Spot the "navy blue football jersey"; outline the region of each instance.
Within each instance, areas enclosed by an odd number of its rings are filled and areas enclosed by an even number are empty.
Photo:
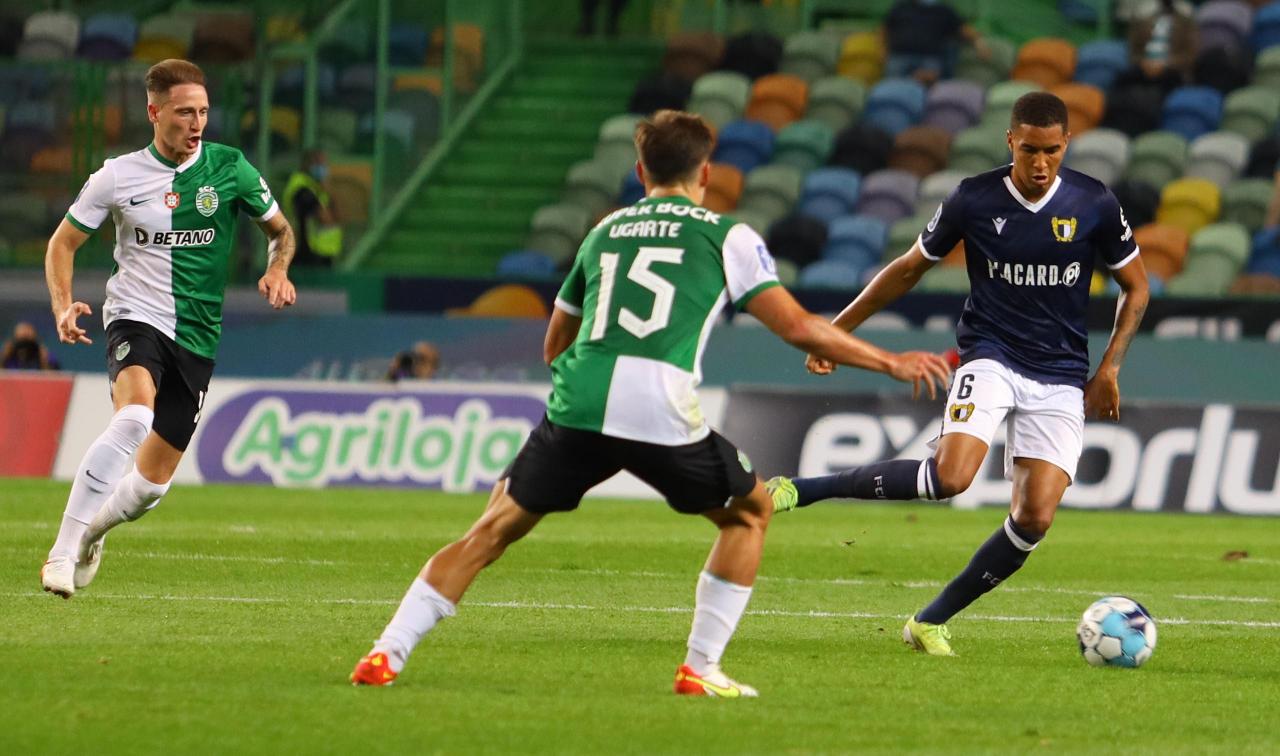
[[[1137,244],[1116,198],[1103,183],[1064,166],[1052,185],[1036,203],[1029,202],[1018,192],[1010,176],[1009,165],[964,180],[939,207],[919,241],[927,258],[938,261],[963,239],[971,289],[956,330],[961,362],[989,357],[1030,378],[1045,383],[1084,386],[1089,372],[1086,309],[1095,260],[1099,256],[1111,270],[1120,268],[1138,256]]]

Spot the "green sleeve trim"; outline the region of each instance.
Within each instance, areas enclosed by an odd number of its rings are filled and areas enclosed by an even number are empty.
[[[65,216],[65,217],[72,225],[81,231],[88,234],[94,233],[99,229],[90,227],[77,220],[69,211]]]
[[[770,288],[782,285],[777,279],[763,282],[747,292],[734,303],[735,308],[740,311],[745,309],[750,300],[760,293]]]

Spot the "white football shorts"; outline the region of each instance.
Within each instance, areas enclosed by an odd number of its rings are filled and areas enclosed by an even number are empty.
[[[976,437],[990,444],[1002,420],[1008,419],[1005,452],[1005,478],[1012,480],[1013,460],[1018,457],[1041,459],[1060,467],[1073,481],[1083,446],[1084,405],[1082,389],[1070,385],[1041,383],[1024,376],[992,359],[979,359],[965,364],[956,371],[949,394],[939,437],[951,433],[962,433]],[[930,445],[936,447],[937,439]]]

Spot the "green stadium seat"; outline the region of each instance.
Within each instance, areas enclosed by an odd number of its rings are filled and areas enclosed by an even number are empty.
[[[1123,172],[1129,160],[1130,140],[1128,136],[1117,130],[1106,128],[1098,128],[1071,140],[1065,161],[1067,166],[1099,180],[1108,185],[1115,183]]]
[[[992,86],[987,92],[982,118],[983,123],[1001,124],[1007,129],[1013,105],[1022,95],[1043,89],[1035,83],[1028,81],[1002,81]]]
[[[536,211],[532,219],[529,238],[525,246],[529,249],[544,253],[558,264],[565,262],[573,258],[587,232],[591,217],[587,210],[579,205],[567,202],[545,206]]]
[[[1181,135],[1167,131],[1156,131],[1143,134],[1131,142],[1131,157],[1125,172],[1125,178],[1140,181],[1155,187],[1161,187],[1179,177],[1183,174],[1187,159],[1187,142]]]
[[[358,126],[358,117],[355,112],[344,108],[322,108],[319,113],[318,138],[321,147],[331,153],[346,153],[351,151],[356,141]]]
[[[986,128],[979,126],[961,131],[952,142],[948,168],[972,175],[990,170],[1011,160],[1004,129]]]
[[[937,265],[926,273],[921,279],[915,291],[942,293],[967,293],[971,289],[966,266],[958,266]]]
[[[688,110],[699,114],[719,128],[739,118],[745,109],[751,90],[751,82],[745,75],[728,71],[717,71],[702,76],[694,84]]]
[[[798,200],[802,188],[803,172],[793,165],[771,164],[755,169],[747,175],[736,214],[743,218],[751,217],[766,228],[755,227],[763,234],[768,226],[788,213]]]
[[[774,164],[791,165],[806,173],[824,164],[831,153],[834,142],[834,134],[830,127],[821,121],[805,119],[786,126],[778,135],[772,160]]]
[[[1261,50],[1257,57],[1255,67],[1254,86],[1268,88],[1272,91],[1280,90],[1280,45],[1274,45]]]
[[[1280,117],[1280,83],[1269,86],[1255,85],[1234,91],[1225,99],[1223,120],[1219,127],[1221,130],[1238,133],[1243,136],[1251,143],[1259,141],[1273,132]]]
[[[766,236],[770,225],[780,216],[773,217],[769,213],[742,207],[741,204],[732,213],[733,218],[739,222],[746,224],[763,237]]]
[[[959,184],[962,180],[968,177],[968,173],[948,169],[934,173],[926,177],[921,181],[916,206],[916,213],[923,213],[928,212],[931,216],[938,206]]]
[[[969,80],[988,88],[1009,78],[1017,53],[1016,45],[1010,41],[996,36],[986,36],[986,41],[991,53],[988,59],[980,58],[971,45],[962,46],[953,78]]]
[[[620,192],[622,182],[625,172],[619,170],[619,165],[592,160],[575,163],[570,169],[567,176],[563,201],[584,208],[592,219],[597,217],[610,207]]]
[[[1235,181],[1228,185],[1222,195],[1222,220],[1240,224],[1252,232],[1262,228],[1273,189],[1273,181],[1254,177]]]
[[[779,72],[796,76],[811,84],[820,79],[834,73],[840,55],[841,39],[831,34],[823,32],[805,31],[796,33],[787,38]]]
[[[1169,282],[1165,289],[1166,294],[1177,296],[1221,296],[1225,294],[1248,257],[1251,242],[1249,233],[1243,226],[1233,223],[1216,223],[1204,227],[1192,236],[1185,266],[1180,274]]]
[[[862,112],[866,97],[866,88],[861,82],[841,76],[832,76],[817,80],[812,85],[806,118],[823,122],[834,132],[838,132],[856,120]]]
[[[1217,185],[1207,179],[1199,178],[1183,178],[1165,185],[1161,193],[1161,204],[1157,211],[1157,224],[1177,226],[1192,234],[1218,219],[1221,205],[1220,191]]]
[[[910,216],[905,217],[896,221],[890,226],[888,240],[884,249],[882,261],[887,263],[907,252],[913,246],[932,218],[938,206],[934,207],[926,212],[922,211]]]
[[[632,169],[637,159],[634,141],[635,128],[641,117],[634,114],[623,114],[611,117],[602,124],[595,150],[595,160],[617,167],[624,173]]]
[[[795,286],[799,276],[799,270],[797,266],[793,261],[783,258],[781,259],[775,259],[776,272],[779,282],[785,287],[791,288]]]
[[[1249,143],[1241,134],[1225,131],[1219,131],[1203,135],[1195,139],[1188,147],[1188,159],[1183,176],[1206,178],[1223,188],[1240,176],[1248,160]]]

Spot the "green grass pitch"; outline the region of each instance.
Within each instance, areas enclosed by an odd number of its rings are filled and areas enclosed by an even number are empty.
[[[346,675],[379,632],[425,557],[462,532],[483,507],[484,497],[395,491],[301,490],[216,486],[176,488],[154,514],[111,535],[99,581],[69,602],[40,592],[37,574],[64,505],[65,483],[0,481],[0,753],[700,753],[1275,753],[1279,749],[1280,643],[1280,520],[1065,511],[1026,569],[952,622],[957,658],[935,659],[907,651],[899,639],[902,617],[922,605],[1000,522],[1001,513],[912,505],[827,505],[779,516],[772,525],[757,591],[724,660],[727,671],[761,690],[754,702],[678,698],[669,691],[689,627],[694,581],[715,532],[706,521],[673,514],[659,503],[588,501],[578,513],[552,516],[478,580],[458,611],[421,645],[395,687],[355,690]],[[1142,600],[1160,624],[1154,659],[1137,671],[1090,668],[1078,655],[1075,622],[1092,599],[1109,592]],[[1247,559],[1223,560],[1228,551],[1248,551]]]

